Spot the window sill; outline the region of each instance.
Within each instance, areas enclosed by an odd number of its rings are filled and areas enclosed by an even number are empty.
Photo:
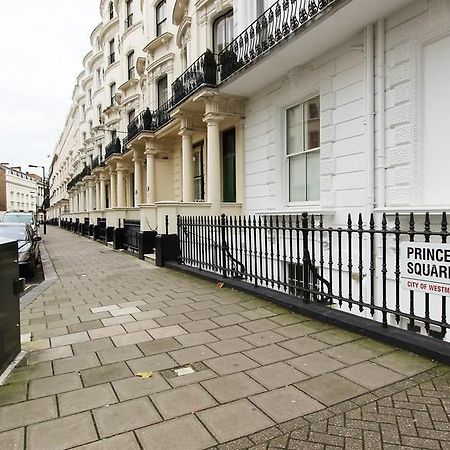
[[[303,206],[291,206],[284,208],[286,209],[274,210],[258,211],[254,214],[259,215],[278,215],[293,216],[300,215],[305,212],[309,215],[314,214],[314,215],[333,216],[335,215],[335,209],[326,209],[319,206],[321,205],[312,205],[310,206],[306,205]]]

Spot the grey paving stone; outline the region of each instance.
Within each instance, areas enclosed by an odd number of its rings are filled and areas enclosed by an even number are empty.
[[[344,363],[349,364],[355,364],[378,357],[379,353],[359,345],[359,341],[355,341],[332,347],[322,352]]]
[[[125,324],[123,325],[127,332],[130,333],[139,331],[144,330],[148,330],[156,328],[159,328],[159,325],[152,319],[148,319],[144,320],[141,320],[130,323]]]
[[[167,421],[163,423],[144,428],[136,431],[136,434],[143,448],[150,450],[201,450],[206,449],[216,444],[216,442],[197,418],[193,415],[183,417]]]
[[[154,340],[146,331],[142,330],[137,332],[122,334],[124,335],[115,336],[111,337],[112,340],[117,347],[126,346],[139,343]]]
[[[403,351],[395,351],[374,359],[373,362],[407,376],[412,376],[430,369],[435,366],[437,363],[428,359],[415,354]]]
[[[368,389],[375,389],[395,382],[405,378],[405,376],[386,368],[371,362],[364,362],[341,370],[337,373],[348,379]]]
[[[17,429],[0,433],[0,442],[2,446],[5,450],[22,450],[24,447],[24,434],[25,428],[17,428]]]
[[[88,341],[89,337],[86,331],[82,331],[77,333],[69,334],[63,336],[59,336],[50,338],[51,347],[58,347],[71,344]]]
[[[175,387],[180,387],[217,377],[217,374],[213,371],[209,369],[203,369],[205,370],[200,370],[191,374],[188,374],[171,378],[168,378],[168,381],[172,387],[177,388]]]
[[[96,367],[100,365],[100,361],[95,353],[89,353],[87,354],[78,355],[67,358],[56,360],[53,363],[54,371],[55,375],[59,375],[64,373],[73,372],[77,372],[81,370],[89,368]]]
[[[217,440],[221,443],[240,438],[272,426],[274,422],[247,400],[243,399],[235,402],[215,407],[198,413],[200,419]]]
[[[220,377],[202,382],[202,386],[220,403],[226,403],[266,391],[266,389],[244,373],[237,373],[231,375]]]
[[[175,367],[179,364],[166,354],[156,354],[158,355],[149,356],[128,361],[129,366],[133,372],[135,374],[139,372],[145,372],[152,371],[154,372],[163,370],[174,367]]]
[[[277,362],[286,360],[297,356],[296,354],[281,347],[275,344],[264,347],[260,347],[255,349],[243,352],[247,356],[256,361],[262,365],[265,365]]]
[[[28,360],[30,364],[35,364],[40,362],[56,360],[57,359],[73,356],[72,350],[70,345],[66,345],[68,346],[63,346],[44,350],[32,352],[29,356]]]
[[[8,377],[6,381],[8,383],[23,383],[30,380],[35,379],[41,378],[52,375],[52,362],[43,362],[41,363],[33,364],[21,366],[16,367],[13,371]]]
[[[27,434],[27,448],[31,450],[56,450],[68,448],[97,440],[97,434],[90,414],[86,412],[46,422],[37,423],[28,427]]]
[[[158,309],[151,309],[153,310],[148,310],[133,314],[133,317],[137,320],[142,321],[140,320],[156,319],[154,318],[164,317],[166,314],[162,311]]]
[[[73,344],[73,350],[76,355],[80,355],[88,353],[96,352],[102,350],[115,347],[114,346],[110,338],[104,338],[100,339],[96,339],[91,341],[75,344]]]
[[[202,320],[198,320],[191,322],[190,322],[183,324],[183,328],[185,328],[188,332],[192,333],[211,330],[219,327],[219,325],[208,319],[204,319]]]
[[[26,383],[9,383],[11,384],[0,385],[0,406],[19,402],[27,400],[27,387]]]
[[[239,338],[233,338],[235,339],[222,340],[213,343],[207,344],[212,350],[221,355],[226,355],[228,354],[240,352],[245,350],[249,350],[255,348],[250,343]]]
[[[80,412],[85,411],[107,405],[113,404],[117,402],[116,395],[109,384],[104,384],[95,386],[64,393],[58,395],[59,410],[61,416],[69,415]]]
[[[215,311],[211,309],[207,308],[205,309],[201,309],[193,312],[189,312],[185,315],[190,318],[192,320],[197,321],[209,319],[213,317],[215,317],[219,315],[220,314]],[[194,306],[195,309],[195,303],[193,306]]]
[[[254,368],[260,365],[241,353],[237,353],[207,360],[205,364],[216,372],[220,375],[226,375],[237,372],[243,371]]]
[[[209,343],[217,341],[217,338],[206,331],[201,331],[203,332],[192,333],[175,337],[175,339],[181,343],[185,347],[195,346]]]
[[[254,321],[243,323],[241,326],[246,329],[252,332],[253,333],[257,333],[263,331],[271,330],[272,329],[279,328],[279,324],[278,324],[270,319],[267,319],[263,318],[265,319],[252,320]]]
[[[231,325],[233,326],[224,327],[217,329],[212,330],[209,332],[218,338],[223,340],[226,339],[231,339],[244,336],[250,334],[250,331],[247,330],[238,325]]]
[[[315,334],[314,338],[318,339],[328,344],[333,345],[337,345],[361,339],[360,335],[341,329],[337,328],[331,328],[333,329],[326,330]]]
[[[56,401],[54,397],[46,397],[40,399],[32,400],[20,403],[0,407],[0,432],[19,427],[29,425],[34,423],[52,419],[57,417],[57,412]]]
[[[69,333],[75,333],[103,327],[102,321],[98,320],[93,320],[91,321],[85,322],[69,325],[68,328]]]
[[[158,413],[151,403],[148,398],[140,398],[101,408],[93,411],[98,431],[101,437],[107,437],[124,432],[144,427],[161,421],[162,420]]]
[[[257,381],[268,389],[275,389],[302,381],[308,378],[307,375],[283,362],[276,363],[247,371],[248,374]]]
[[[294,338],[277,344],[295,353],[300,356],[326,349],[329,347],[328,344],[307,336],[303,336],[305,337]]]
[[[133,433],[129,432],[124,434],[118,435],[110,438],[106,438],[96,442],[82,446],[83,447],[77,447],[73,450],[140,450],[140,447]]]
[[[263,307],[260,308],[254,309],[249,310],[245,312],[241,313],[241,315],[248,319],[253,321],[254,320],[261,319],[274,316],[277,314]]]
[[[270,331],[266,331],[253,334],[246,336],[241,337],[253,345],[258,347],[276,343],[286,340],[286,337],[279,334],[272,330],[268,330]]]
[[[323,409],[325,406],[313,398],[300,391],[291,385],[287,387],[250,397],[250,400],[255,404],[277,423],[283,422]]]
[[[159,373],[153,373],[152,377],[147,379],[142,379],[136,376],[111,382],[115,391],[121,402],[122,401],[137,398],[160,392],[172,388]]]
[[[312,353],[305,356],[302,356],[294,359],[290,359],[288,363],[301,371],[311,376],[316,376],[328,372],[335,371],[341,369],[345,367],[345,365],[338,361],[323,354],[319,353]]]
[[[148,331],[149,333],[155,340],[158,339],[168,338],[188,333],[183,328],[178,325],[173,325],[171,326],[163,326],[159,328],[152,329]]]
[[[31,381],[29,385],[29,397],[30,399],[47,396],[63,392],[72,391],[81,388],[82,386],[80,377],[78,373],[67,373],[69,374],[58,375]]]
[[[213,321],[222,327],[225,327],[242,323],[242,322],[246,322],[249,320],[248,319],[239,314],[235,313],[237,314],[229,314],[224,316],[220,316],[211,318],[212,322]]]
[[[136,345],[130,345],[126,346],[108,349],[98,352],[98,356],[100,359],[103,365],[112,363],[116,362],[129,360],[137,358],[144,356],[143,354]]]
[[[86,387],[89,386],[100,384],[119,379],[128,377],[132,375],[130,370],[127,365],[123,362],[116,363],[99,367],[87,369],[81,371],[81,375],[83,382]]]
[[[153,341],[138,344],[138,346],[142,352],[146,355],[150,355],[168,352],[168,351],[177,350],[183,347],[181,344],[173,338],[165,338],[161,339],[157,339]]]
[[[207,391],[197,384],[193,384],[159,393],[150,396],[153,402],[165,420],[189,414],[217,405],[217,402],[209,395]]]
[[[273,318],[269,319],[277,323],[282,326],[285,326],[300,322],[307,320],[308,319],[304,316],[291,312],[287,312],[289,313],[284,313],[280,315],[272,317]]]
[[[120,325],[112,325],[114,326],[105,327],[88,331],[89,335],[92,340],[97,339],[114,336],[126,333],[125,329]]]
[[[155,318],[155,320],[161,327],[165,327],[169,326],[182,324],[191,321],[188,317],[183,314],[177,314],[168,316],[165,317]]]
[[[217,354],[210,349],[204,345],[199,345],[201,346],[192,347],[175,351],[169,352],[169,355],[180,365],[182,365],[194,362],[201,361],[217,356]]]
[[[132,315],[127,314],[129,315],[123,315],[115,317],[109,317],[101,320],[102,325],[106,327],[117,325],[127,324],[131,322],[131,323],[136,321],[135,320]]]
[[[358,396],[363,394],[368,391],[360,386],[350,381],[345,378],[333,373],[328,373],[296,384],[294,385],[310,396],[324,404],[330,406]]]
[[[312,334],[318,332],[314,328],[307,326],[308,322],[304,323],[299,322],[299,323],[290,324],[283,327],[277,329],[276,332],[291,339],[297,338]]]

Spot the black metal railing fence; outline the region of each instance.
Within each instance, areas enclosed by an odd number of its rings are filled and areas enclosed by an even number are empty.
[[[322,217],[317,218],[313,215],[292,216],[216,217],[178,217],[177,227],[180,244],[182,264],[228,277],[237,278],[254,285],[277,290],[294,296],[305,302],[322,302],[381,322],[383,326],[394,325],[416,331],[420,330],[432,336],[443,338],[450,326],[447,320],[447,297],[405,289],[401,289],[400,243],[404,241],[447,243],[449,236],[446,213],[441,216],[440,223],[432,227],[430,217],[427,212],[422,229],[417,228],[414,214],[409,215],[408,221],[398,215],[390,222],[384,214],[380,224],[376,228],[374,216],[365,225],[361,214],[355,222],[349,214],[346,227],[325,227]]]
[[[237,71],[251,62],[259,56],[296,31],[318,17],[324,10],[341,0],[277,0],[218,54],[218,66],[220,77],[220,82],[224,81]]]
[[[123,226],[124,230],[123,235],[123,240],[122,244],[124,248],[137,252],[139,249],[139,242],[140,222],[141,221],[137,220],[124,219]]]

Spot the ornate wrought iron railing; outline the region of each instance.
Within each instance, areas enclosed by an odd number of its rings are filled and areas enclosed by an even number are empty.
[[[411,213],[409,217],[401,218],[398,213],[391,221],[384,215],[377,226],[373,214],[365,225],[361,213],[355,221],[349,214],[346,227],[326,227],[322,219],[305,213],[301,216],[215,217],[179,217],[177,225],[180,244],[182,264],[227,277],[240,279],[253,285],[276,290],[298,297],[299,301],[332,304],[343,311],[365,316],[379,322],[384,326],[392,325],[443,339],[450,328],[447,311],[449,307],[450,287],[439,289],[431,281],[423,293],[406,287],[413,286],[401,282],[402,278],[410,276],[400,261],[401,243],[446,244],[450,239],[446,213],[432,221],[427,212],[422,226],[418,226],[415,215]],[[420,265],[423,275],[429,275],[424,268]]]
[[[218,61],[219,83],[223,82],[239,70],[253,61],[259,56],[319,16],[327,8],[341,0],[278,0],[270,7],[226,47],[218,54]]]
[[[81,172],[80,172],[67,183],[67,190],[69,190],[73,188],[78,182],[82,181],[84,177],[90,175],[91,173],[91,168],[87,166],[85,166],[82,170]]]
[[[116,139],[110,142],[105,148],[105,160],[109,157],[114,154],[121,154],[122,152],[122,147],[121,142],[119,138],[116,138]]]
[[[209,50],[208,50],[203,54],[179,77],[171,84],[172,96],[172,107],[174,106],[190,95],[200,87],[205,85],[216,86],[217,80],[217,64],[215,55]]]

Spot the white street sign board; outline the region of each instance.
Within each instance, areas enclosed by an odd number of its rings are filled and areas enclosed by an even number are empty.
[[[401,276],[401,284],[404,289],[419,291],[442,296],[450,295],[450,244],[427,243],[417,242],[402,242],[400,246]]]

